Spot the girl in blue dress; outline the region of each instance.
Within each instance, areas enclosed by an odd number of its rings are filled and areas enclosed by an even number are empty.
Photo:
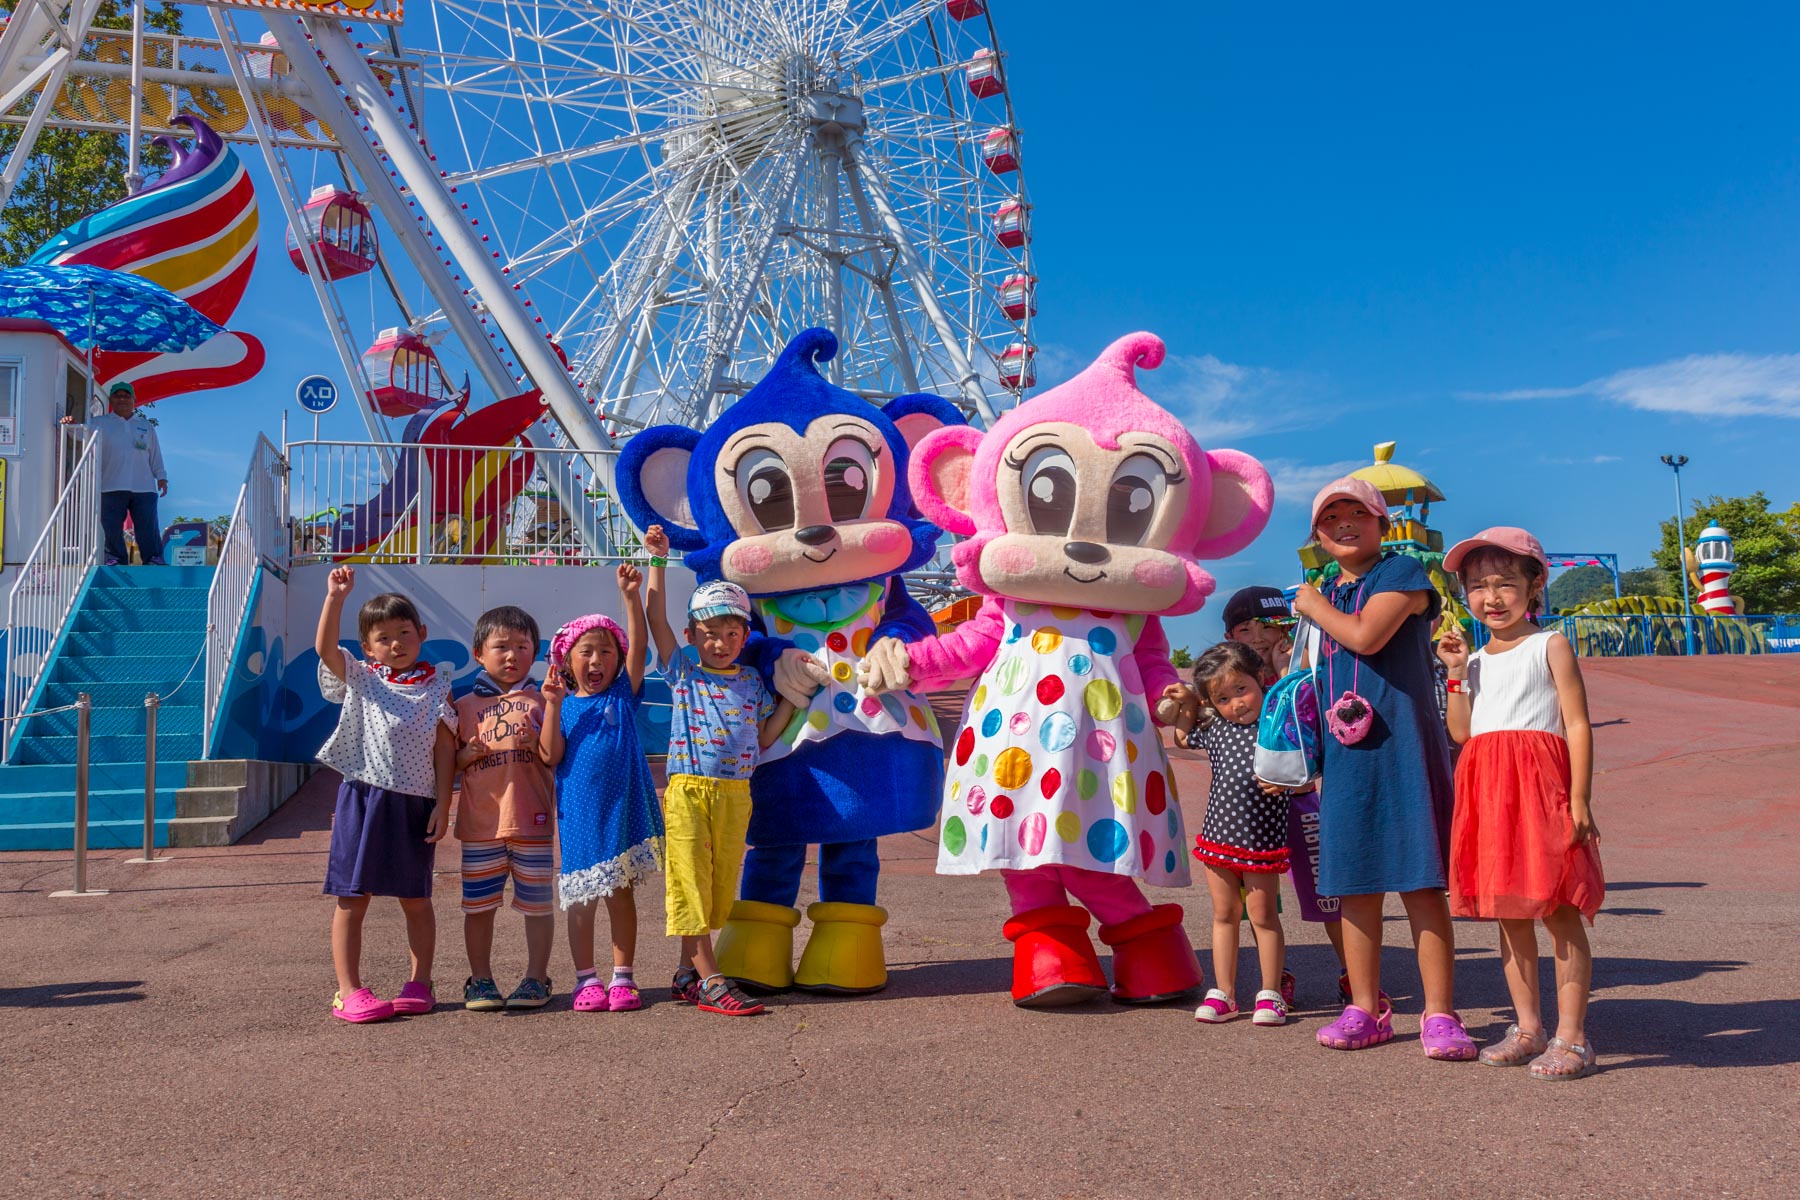
[[[560,866],[557,881],[559,904],[568,914],[568,938],[577,976],[572,1008],[581,1012],[630,1011],[643,1007],[633,976],[638,921],[633,887],[662,865],[664,826],[646,757],[636,734],[635,710],[642,693],[648,643],[647,625],[640,595],[641,572],[624,564],[616,572],[630,633],[605,615],[591,614],[565,624],[552,639],[550,669],[542,691],[546,707],[540,749],[543,760],[555,769]],[[603,985],[594,964],[596,908],[603,899],[607,908],[613,946],[613,970]]]
[[[1361,1049],[1393,1038],[1392,1009],[1379,987],[1384,895],[1399,892],[1411,925],[1426,999],[1420,1040],[1429,1058],[1471,1060],[1477,1052],[1453,1007],[1453,933],[1445,891],[1453,791],[1447,742],[1437,708],[1430,634],[1441,603],[1421,562],[1380,547],[1389,522],[1381,492],[1352,476],[1322,488],[1312,504],[1314,537],[1340,570],[1324,591],[1302,585],[1293,608],[1323,631],[1318,677],[1328,729],[1323,738],[1319,891],[1340,898],[1351,1000],[1339,1020],[1317,1032],[1320,1044],[1337,1049]]]

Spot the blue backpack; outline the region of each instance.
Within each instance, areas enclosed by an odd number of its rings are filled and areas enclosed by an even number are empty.
[[[1303,788],[1319,778],[1322,764],[1322,722],[1314,668],[1300,664],[1303,656],[1316,664],[1317,654],[1316,636],[1309,646],[1308,635],[1316,632],[1303,620],[1296,630],[1292,664],[1288,673],[1267,689],[1258,726],[1253,769],[1257,779],[1288,788]]]

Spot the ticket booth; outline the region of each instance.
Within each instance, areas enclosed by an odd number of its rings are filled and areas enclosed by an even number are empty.
[[[84,415],[87,390],[85,357],[46,324],[34,321],[0,320],[0,507],[0,595],[10,590],[10,578],[35,547],[62,487],[85,445],[85,431],[61,426],[64,415]]]

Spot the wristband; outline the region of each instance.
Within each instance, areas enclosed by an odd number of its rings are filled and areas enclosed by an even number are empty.
[[[666,567],[668,561],[666,557],[656,556],[651,556],[648,561],[650,566],[657,567]]]
[[[1448,678],[1446,681],[1446,690],[1448,694],[1462,694],[1467,693],[1466,680],[1457,678]]]

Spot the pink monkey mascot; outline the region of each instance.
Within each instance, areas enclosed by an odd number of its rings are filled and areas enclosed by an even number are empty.
[[[871,646],[859,669],[869,690],[940,687],[977,677],[949,765],[941,814],[938,873],[957,875],[1000,869],[1014,910],[1003,931],[1014,944],[1013,1000],[1024,1008],[1076,1004],[1108,989],[1087,930],[1091,912],[1113,954],[1113,999],[1130,1004],[1171,999],[1201,986],[1200,969],[1177,904],[1150,905],[1139,885],[1188,886],[1188,843],[1156,725],[1174,723],[1178,683],[1158,616],[1197,611],[1216,584],[1197,559],[1225,557],[1249,545],[1269,520],[1273,486],[1261,463],[1237,451],[1204,451],[1180,422],[1137,390],[1134,367],[1155,368],[1165,356],[1161,339],[1139,332],[1118,340],[1080,375],[1007,413],[988,431],[948,427],[926,435],[913,454],[909,480],[920,512],[945,530],[968,537],[953,552],[960,579],[985,599],[976,617],[945,635],[908,644],[885,638]]]

